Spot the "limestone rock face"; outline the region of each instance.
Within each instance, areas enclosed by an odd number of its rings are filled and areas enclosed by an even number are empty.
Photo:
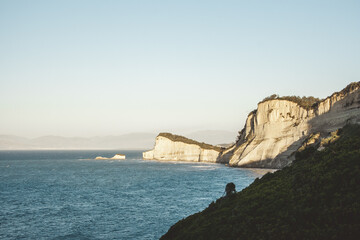
[[[221,150],[220,148],[212,147],[210,145],[204,144],[207,146],[201,146],[202,144],[191,140],[187,142],[186,140],[182,139],[177,140],[170,137],[163,136],[160,134],[156,138],[155,146],[153,150],[143,152],[143,159],[148,160],[174,161],[179,161],[202,162],[216,162],[217,159]],[[175,134],[171,136],[176,136]]]
[[[236,144],[222,152],[218,159],[218,162],[228,162],[231,166],[246,167],[281,168],[291,163],[294,159],[294,153],[302,146],[304,141],[310,134],[319,133],[325,135],[342,127],[347,123],[360,123],[360,83],[353,83],[343,90],[332,95],[311,108],[307,109],[292,101],[275,99],[259,103],[257,110],[250,113],[246,121],[245,127],[242,131]]]

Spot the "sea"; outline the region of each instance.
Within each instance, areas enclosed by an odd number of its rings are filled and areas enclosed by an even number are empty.
[[[204,209],[213,201],[223,196],[226,183],[234,182],[238,191],[248,186],[256,178],[260,178],[266,171],[251,169],[232,168],[221,164],[146,161],[142,160],[142,151],[84,150],[75,151],[71,150],[61,151],[57,150],[43,151],[0,151],[0,239],[55,239],[59,240],[72,239],[105,239],[148,240],[159,239],[176,222],[188,216]],[[126,160],[94,160],[96,156],[111,157],[117,153],[126,154]]]

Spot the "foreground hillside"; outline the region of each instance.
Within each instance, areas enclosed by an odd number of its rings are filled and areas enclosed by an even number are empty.
[[[269,173],[258,179],[243,191],[228,197],[218,199],[215,203],[211,203],[208,208],[201,212],[188,217],[175,224],[161,239],[281,239],[358,239],[360,232],[360,125],[349,125],[338,131],[339,138],[330,144],[323,150],[319,152],[313,148],[309,148],[298,154],[293,164],[274,173]]]

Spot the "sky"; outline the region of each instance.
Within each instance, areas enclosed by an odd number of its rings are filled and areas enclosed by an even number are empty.
[[[165,131],[180,134],[202,130],[213,130],[238,131],[242,129],[248,113],[257,107],[257,103],[270,94],[326,97],[342,89],[351,82],[360,81],[360,1],[308,1],[304,0],[294,1],[186,1],[140,1],[80,0],[42,1],[0,0],[0,134],[34,137],[49,135],[89,137],[93,136],[116,135],[134,132],[158,132]]]

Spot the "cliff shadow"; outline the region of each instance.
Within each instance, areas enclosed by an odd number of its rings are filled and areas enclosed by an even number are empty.
[[[350,123],[360,123],[360,88],[352,93],[340,100],[331,105],[329,111],[315,117],[308,121],[310,127],[311,133],[319,132],[323,135],[326,135]]]
[[[260,161],[256,161],[239,166],[237,167],[252,168],[263,168],[276,169],[280,169],[291,164],[294,159],[295,161],[295,154],[297,151],[302,145],[306,140],[308,136],[304,136],[290,145],[290,146],[286,148],[286,150],[279,154],[274,158],[268,158]]]

